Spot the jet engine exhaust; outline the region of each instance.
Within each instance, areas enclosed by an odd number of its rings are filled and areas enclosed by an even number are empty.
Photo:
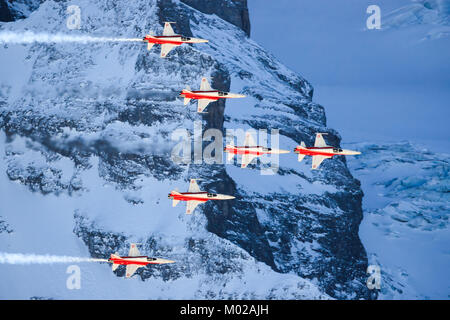
[[[45,43],[63,43],[67,42],[80,43],[89,43],[112,42],[141,42],[144,41],[140,38],[127,38],[105,37],[97,37],[85,35],[78,35],[56,34],[40,33],[36,33],[29,31],[18,33],[10,31],[4,31],[0,33],[0,43],[15,44]]]
[[[106,259],[87,258],[81,257],[66,256],[44,255],[29,254],[11,253],[0,253],[0,264],[14,264],[18,265],[35,264],[43,264],[66,263],[70,263],[93,262],[108,262],[108,260]]]

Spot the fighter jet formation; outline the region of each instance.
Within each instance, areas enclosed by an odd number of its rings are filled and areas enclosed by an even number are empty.
[[[180,96],[184,98],[184,105],[188,105],[192,99],[198,100],[197,112],[202,114],[210,103],[221,99],[238,98],[244,98],[246,95],[220,91],[212,88],[207,78],[202,77],[199,90],[193,90],[188,86],[180,92]],[[243,146],[236,146],[232,143],[225,146],[223,150],[227,155],[227,160],[231,161],[235,155],[241,155],[241,168],[245,168],[256,159],[262,155],[275,154],[285,154],[290,152],[287,150],[270,148],[263,146],[257,144],[250,133],[246,133],[245,140]],[[312,170],[318,169],[324,159],[331,158],[336,155],[355,155],[360,154],[359,152],[328,146],[323,139],[323,133],[317,133],[314,147],[306,147],[303,141],[293,151],[298,154],[298,161],[302,161],[306,155],[312,156]],[[212,193],[200,190],[196,179],[191,179],[188,192],[181,192],[174,190],[168,194],[168,198],[172,200],[172,206],[175,207],[181,201],[186,201],[186,214],[192,214],[197,206],[202,203],[212,200],[233,200],[233,196]],[[154,44],[161,44],[161,57],[166,57],[169,52],[175,47],[185,43],[201,43],[208,42],[208,40],[182,36],[175,34],[171,26],[172,22],[165,22],[163,36],[155,36],[151,33],[144,37],[143,41],[147,42],[147,49],[150,51]]]
[[[316,133],[314,147],[307,147],[303,141],[293,151],[298,154],[298,162],[302,161],[306,155],[312,156],[312,169],[316,171],[325,159],[332,158],[337,155],[357,155],[361,152],[328,146],[323,137],[324,133]],[[191,215],[199,204],[212,200],[232,200],[236,198],[231,195],[218,194],[200,190],[196,179],[190,179],[188,192],[181,192],[174,190],[168,194],[168,198],[172,200],[172,206],[175,207],[181,201],[186,202],[186,214]],[[269,148],[257,144],[251,134],[247,132],[243,146],[236,146],[232,143],[225,146],[223,150],[227,155],[227,161],[232,160],[236,154],[241,156],[241,168],[245,168],[256,159],[262,155],[275,154],[287,154],[288,150]],[[202,77],[199,90],[193,90],[188,86],[180,92],[180,96],[184,98],[184,105],[188,105],[191,99],[198,100],[197,112],[202,113],[209,104],[221,99],[238,98],[244,98],[246,95],[220,91],[212,88],[206,77]],[[142,256],[137,248],[137,243],[131,243],[128,256],[121,256],[117,253],[111,254],[109,259],[103,261],[111,263],[113,272],[121,265],[126,265],[126,278],[131,278],[139,268],[150,265],[175,263],[171,260]],[[156,36],[151,32],[141,40],[147,43],[147,50],[151,50],[156,43],[161,45],[160,57],[165,58],[172,49],[185,43],[195,44],[208,42],[208,40],[184,36],[176,34],[172,28],[172,22],[165,22],[162,35]]]

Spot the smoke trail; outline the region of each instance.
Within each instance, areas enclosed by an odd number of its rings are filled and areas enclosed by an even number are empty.
[[[0,43],[23,44],[27,44],[36,42],[45,43],[57,43],[70,42],[83,43],[106,42],[141,42],[144,41],[140,38],[125,38],[103,37],[96,37],[85,35],[76,35],[58,34],[36,33],[29,31],[18,33],[10,31],[0,32]]]
[[[42,255],[29,254],[7,253],[0,253],[0,264],[42,264],[65,263],[69,263],[92,262],[106,262],[106,259],[99,259],[78,257],[66,256]]]

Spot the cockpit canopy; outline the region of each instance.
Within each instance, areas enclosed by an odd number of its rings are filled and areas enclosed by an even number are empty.
[[[263,151],[271,151],[272,149],[271,148],[263,147],[262,146]]]
[[[181,39],[183,41],[188,41],[192,39],[190,37],[186,37],[182,36]]]
[[[333,148],[333,152],[338,153],[336,152],[341,152],[344,151],[340,148]]]
[[[218,95],[221,96],[225,96],[229,94],[226,92],[220,92],[219,90]]]
[[[147,261],[153,261],[158,260],[156,258],[148,257],[147,256]]]
[[[217,194],[211,193],[207,193],[207,196],[210,197],[217,197]]]

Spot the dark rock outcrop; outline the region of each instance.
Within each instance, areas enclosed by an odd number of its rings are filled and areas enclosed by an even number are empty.
[[[209,14],[215,14],[226,21],[229,22],[243,30],[250,37],[250,22],[249,13],[247,5],[247,0],[231,0],[227,1],[219,0],[181,0],[181,1],[194,8],[204,13]]]
[[[0,22],[9,22],[14,21],[28,17],[29,14],[38,8],[41,3],[46,0],[0,0]]]
[[[14,21],[14,19],[9,8],[6,0],[0,0],[0,21],[5,22],[7,22]]]

